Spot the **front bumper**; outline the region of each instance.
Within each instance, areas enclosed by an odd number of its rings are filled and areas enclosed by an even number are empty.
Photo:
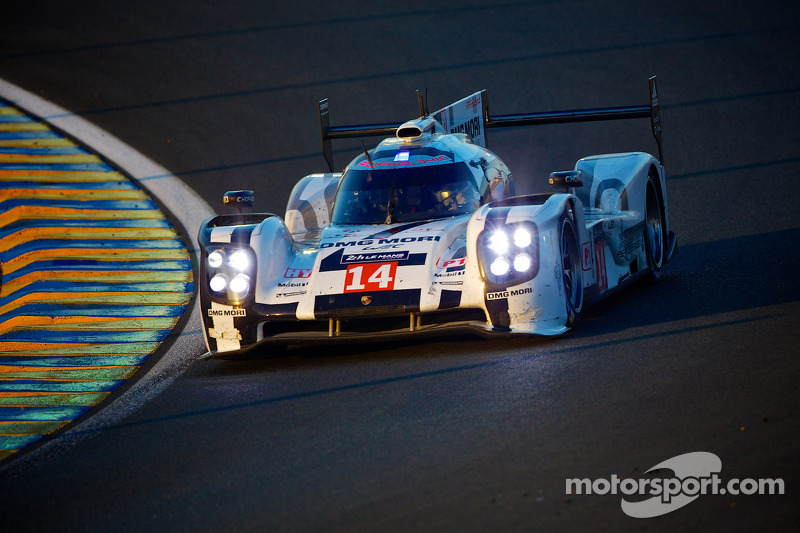
[[[234,351],[213,351],[200,356],[198,360],[213,359],[242,359],[264,354],[258,352],[267,352],[267,346],[308,345],[337,345],[363,343],[377,343],[384,344],[394,341],[461,335],[475,335],[485,338],[493,338],[515,336],[539,336],[532,333],[494,328],[484,321],[470,320],[429,324],[416,324],[413,314],[409,319],[409,327],[376,331],[343,331],[336,328],[336,319],[331,319],[332,327],[327,331],[293,331],[276,334]]]

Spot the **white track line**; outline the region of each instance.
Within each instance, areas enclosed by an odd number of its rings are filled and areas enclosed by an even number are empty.
[[[215,214],[209,205],[193,190],[167,170],[128,145],[84,119],[15,85],[0,79],[0,96],[22,110],[36,116],[71,136],[85,146],[115,165],[136,181],[153,196],[180,222],[191,241],[191,254],[196,255],[198,247],[197,236],[201,222]],[[177,336],[169,350],[145,375],[136,377],[134,383],[123,393],[107,404],[100,406],[101,410],[81,423],[73,425],[53,439],[29,452],[21,451],[19,459],[12,456],[0,463],[0,469],[4,474],[8,471],[18,472],[28,466],[71,447],[90,434],[111,426],[138,409],[170,385],[198,355],[206,351],[202,331],[203,325],[197,305],[186,310],[190,313],[182,331],[173,331],[170,337]]]

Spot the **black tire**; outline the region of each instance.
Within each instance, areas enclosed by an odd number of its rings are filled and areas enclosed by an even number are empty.
[[[652,283],[659,281],[663,264],[665,251],[665,236],[660,197],[655,181],[652,175],[648,174],[646,186],[646,200],[644,236],[648,268],[649,269],[647,277],[648,281]]]
[[[569,329],[579,320],[583,305],[583,275],[578,236],[574,220],[565,212],[560,219],[560,230],[559,234],[560,250],[561,281],[564,291],[567,318],[565,324]]]

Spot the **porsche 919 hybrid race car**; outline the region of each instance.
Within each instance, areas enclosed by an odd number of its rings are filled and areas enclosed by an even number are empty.
[[[419,94],[420,117],[401,124],[331,127],[327,99],[320,102],[323,153],[331,172],[305,176],[293,187],[284,216],[252,213],[253,191],[230,191],[223,200],[236,212],[207,219],[200,229],[199,299],[209,357],[238,357],[269,343],[266,355],[291,344],[322,343],[470,332],[488,337],[513,334],[557,335],[569,331],[587,306],[642,277],[656,280],[676,249],[676,239],[669,227],[665,174],[661,159],[661,127],[655,76],[649,80],[650,104],[641,106],[496,116],[490,116],[486,91],[481,91],[431,114]],[[598,155],[580,159],[573,170],[551,173],[552,193],[516,196],[511,172],[499,157],[486,148],[486,129],[499,127],[649,117],[660,158],[641,152]],[[342,172],[334,172],[331,140],[391,134],[370,151],[365,148]]]

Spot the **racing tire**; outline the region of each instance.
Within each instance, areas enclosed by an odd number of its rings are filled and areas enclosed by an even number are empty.
[[[647,280],[651,283],[656,283],[661,277],[661,271],[663,264],[665,251],[664,242],[664,226],[663,222],[660,196],[652,174],[648,174],[646,186],[646,196],[644,237],[648,269]]]
[[[559,221],[560,260],[561,272],[561,282],[565,293],[566,317],[565,326],[571,328],[579,320],[583,305],[583,275],[578,234],[573,218],[566,211],[561,217]]]

